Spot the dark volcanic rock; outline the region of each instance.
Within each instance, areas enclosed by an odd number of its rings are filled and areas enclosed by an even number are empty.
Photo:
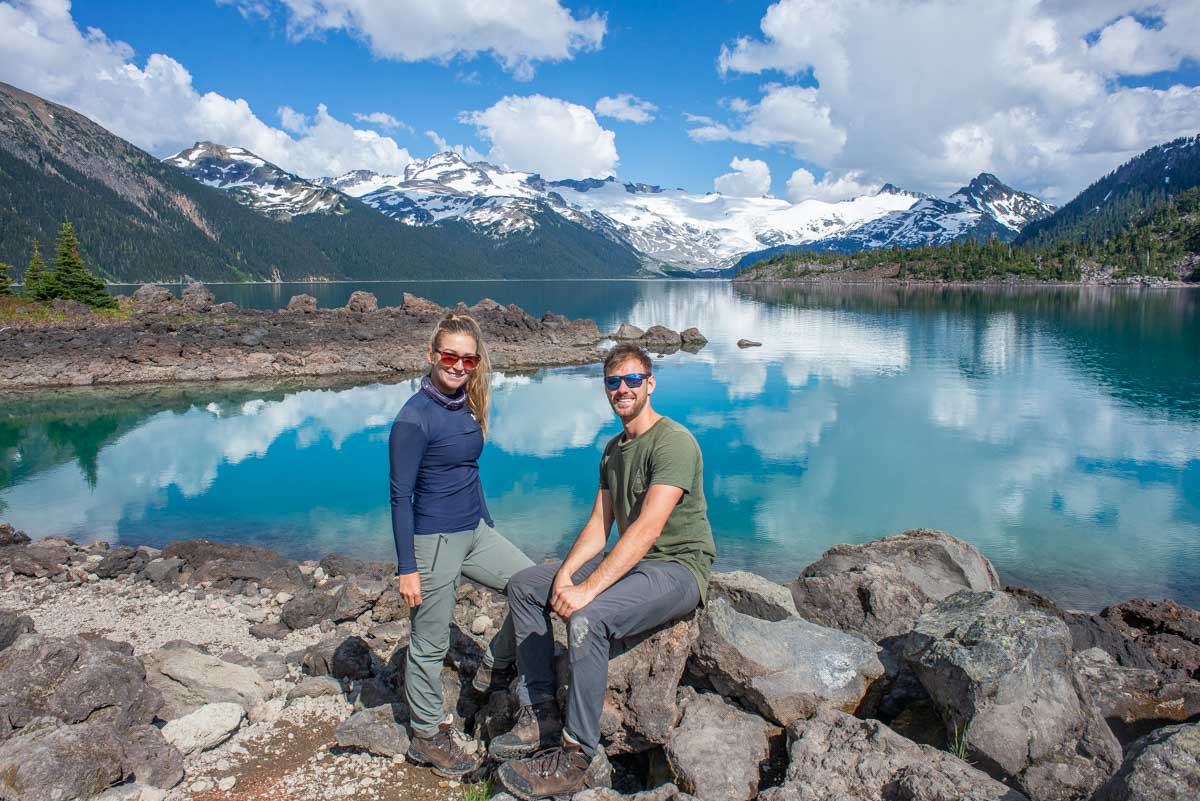
[[[302,629],[331,618],[338,606],[341,588],[317,588],[302,591],[286,603],[281,610],[281,621],[292,629]]]
[[[185,563],[182,559],[159,559],[148,562],[141,574],[147,580],[154,584],[161,586],[171,584],[177,584]]]
[[[648,750],[669,740],[679,715],[676,705],[676,691],[696,636],[695,618],[688,618],[615,645],[609,668],[608,685],[601,717],[601,731],[610,755]]]
[[[402,298],[402,308],[406,311],[421,316],[429,316],[442,314],[442,307],[432,301],[404,292]]]
[[[690,327],[680,332],[682,347],[686,349],[698,349],[707,344],[708,341],[697,327]]]
[[[620,341],[639,340],[645,335],[645,331],[642,329],[629,323],[622,323],[612,335],[612,338]]]
[[[170,291],[161,286],[153,284],[143,284],[134,292],[132,299],[134,306],[140,310],[161,310],[174,304],[176,300]]]
[[[300,294],[292,297],[289,301],[287,307],[287,312],[314,313],[317,309],[317,301],[314,296],[307,294]]]
[[[334,636],[321,641],[306,649],[303,659],[304,670],[311,676],[331,676],[338,679],[365,679],[371,675],[371,652],[368,644],[362,638]]]
[[[1170,600],[1159,601],[1143,598],[1138,598],[1108,607],[1101,612],[1101,617],[1109,621],[1125,636],[1136,641],[1153,655],[1166,668],[1182,671],[1194,678],[1200,679],[1200,612]]]
[[[260,586],[279,591],[296,592],[308,587],[309,583],[295,562],[267,549],[226,543],[217,543],[201,539],[177,541],[169,544],[163,550],[164,559],[178,558],[183,560],[191,575],[188,580],[192,585],[207,582],[216,587],[230,587],[236,582],[254,581]]]
[[[212,308],[215,299],[211,291],[200,282],[192,282],[182,292],[181,299],[183,306],[191,311],[206,312]]]
[[[5,736],[38,717],[51,716],[68,723],[104,720],[122,729],[151,722],[162,704],[162,694],[146,684],[144,667],[128,645],[99,639],[55,638],[32,634],[17,639],[11,646],[0,653],[0,736]]]
[[[961,592],[947,597],[921,617],[903,652],[937,707],[946,726],[947,741],[962,740],[970,759],[996,776],[1015,782],[1033,801],[1070,801],[1090,794],[1115,771],[1120,761],[1120,746],[1094,705],[1089,688],[1076,674],[1071,663],[1071,636],[1064,622],[1003,592]]]
[[[1200,719],[1200,682],[1193,680],[1172,681],[1158,671],[1120,666],[1109,653],[1097,648],[1092,648],[1073,655],[1072,666],[1089,686],[1097,707],[1121,743],[1125,745],[1157,728],[1174,723],[1181,723]]]
[[[0,548],[0,564],[5,564],[17,575],[33,578],[41,578],[55,576],[64,572],[70,560],[71,550],[66,546],[49,541],[44,540],[25,545],[16,545]]]
[[[360,313],[375,312],[378,308],[378,302],[376,296],[372,293],[360,290],[353,292],[347,302],[346,307],[349,311]]]
[[[787,730],[790,756],[785,783],[758,795],[758,801],[940,801],[1028,801],[1025,796],[947,752],[911,742],[876,720],[861,720],[835,710],[820,710],[811,719],[795,721]]]
[[[925,529],[916,529],[859,545],[838,545],[826,551],[818,561],[806,567],[790,586],[797,611],[808,620],[839,629],[859,632],[877,641],[906,633],[912,629],[919,615],[947,596],[960,590],[998,590],[1001,586],[996,572],[989,561],[974,547],[944,532]]]
[[[121,575],[126,575],[141,572],[149,560],[148,555],[139,549],[127,546],[117,546],[109,550],[102,559],[92,570],[101,579],[111,579]]]
[[[655,325],[648,328],[639,341],[646,349],[661,353],[666,352],[673,352],[681,347],[682,341],[679,333],[669,328],[659,325]]]
[[[10,524],[6,523],[0,523],[0,547],[12,545],[20,545],[29,543],[31,539],[25,532],[17,530]]]

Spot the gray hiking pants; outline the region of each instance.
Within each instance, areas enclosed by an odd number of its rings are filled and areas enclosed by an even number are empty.
[[[599,748],[601,711],[607,686],[608,665],[612,643],[685,616],[698,605],[700,597],[696,579],[685,566],[672,562],[643,560],[576,614],[568,621],[568,654],[570,670],[565,732],[591,758]],[[554,644],[550,620],[549,596],[561,561],[533,566],[514,575],[509,582],[508,597],[516,635],[520,703],[526,706],[555,698]],[[573,577],[575,584],[584,581],[602,561],[603,553],[586,563]]]
[[[506,591],[511,576],[533,564],[524,553],[481,520],[476,529],[462,532],[414,536],[415,553],[421,585],[422,603],[410,611],[411,635],[406,666],[405,691],[413,730],[424,736],[434,736],[446,715],[441,681],[443,662],[450,644],[450,625],[460,583],[464,577],[502,593]],[[484,663],[502,668],[510,666],[516,657],[512,617],[506,616],[497,635],[493,638],[484,656]]]

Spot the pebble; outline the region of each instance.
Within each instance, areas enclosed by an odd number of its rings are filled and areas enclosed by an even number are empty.
[[[474,635],[484,635],[491,626],[493,622],[490,617],[483,615],[476,616],[471,624],[471,630]]]
[[[236,777],[232,776],[226,776],[218,781],[217,785],[220,790],[225,791],[229,791],[236,785],[237,781]]]
[[[195,793],[201,793],[206,792],[213,787],[212,783],[206,780],[199,780],[192,783],[190,787],[190,790]]]

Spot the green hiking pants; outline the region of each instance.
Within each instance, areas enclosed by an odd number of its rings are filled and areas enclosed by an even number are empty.
[[[452,613],[457,599],[457,590],[463,577],[504,594],[511,576],[533,564],[527,556],[482,520],[474,530],[443,534],[422,534],[414,537],[415,554],[421,586],[422,603],[411,611],[411,636],[406,667],[405,689],[413,731],[429,737],[437,733],[439,724],[446,718],[441,681],[442,666],[449,648]],[[490,643],[484,656],[484,663],[501,669],[515,662],[516,646],[511,616],[506,614],[499,632]]]

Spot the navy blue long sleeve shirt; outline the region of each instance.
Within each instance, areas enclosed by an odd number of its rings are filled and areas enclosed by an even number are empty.
[[[389,438],[392,527],[397,554],[398,574],[416,572],[413,536],[471,530],[482,520],[493,525],[485,503],[479,476],[478,461],[484,442],[481,428],[467,406],[455,410],[449,409],[423,391],[418,391],[403,407],[394,421]]]

